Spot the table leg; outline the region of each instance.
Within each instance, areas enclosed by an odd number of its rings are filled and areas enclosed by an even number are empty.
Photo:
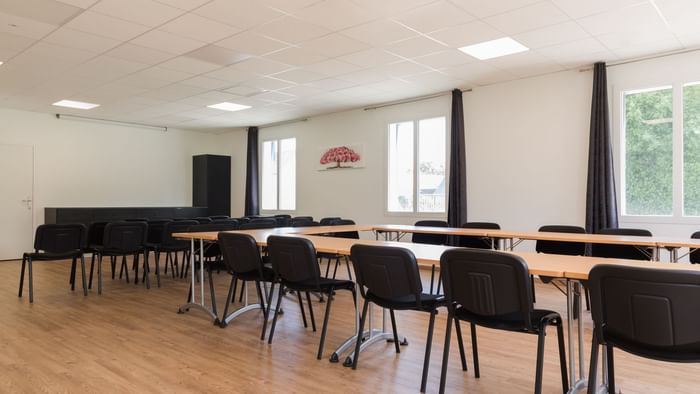
[[[582,306],[581,293],[582,295],[581,283],[567,278],[567,328],[569,359],[569,384],[570,386],[569,393],[575,393],[580,389],[586,386],[587,382],[584,369],[584,347]],[[578,327],[577,331],[578,351],[578,381],[576,377],[576,359],[574,343],[574,324],[573,320],[574,310],[574,306],[577,301],[578,312]]]
[[[209,315],[213,322],[218,322],[218,317],[214,314],[212,310],[206,307],[204,297],[204,288],[203,247],[204,240],[200,238],[200,293],[201,297],[199,302],[196,301],[195,274],[194,255],[195,257],[195,239],[191,238],[190,252],[190,274],[191,278],[190,297],[189,302],[179,307],[178,313],[184,313],[189,311],[190,309],[195,308],[203,311]],[[184,268],[184,261],[183,266]]]

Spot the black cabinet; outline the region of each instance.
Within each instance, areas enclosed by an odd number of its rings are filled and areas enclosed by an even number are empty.
[[[52,224],[81,223],[88,224],[94,222],[105,222],[129,219],[137,219],[141,218],[150,219],[180,219],[207,216],[208,212],[207,207],[68,207],[64,208],[45,208],[45,224]]]
[[[230,216],[231,194],[231,156],[211,155],[206,155],[201,155],[193,156],[193,178],[192,191],[193,195],[192,202],[193,206],[204,206],[208,207],[208,215],[226,215]]]

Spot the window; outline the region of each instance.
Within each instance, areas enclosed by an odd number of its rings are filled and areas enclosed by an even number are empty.
[[[296,138],[289,138],[287,139],[264,141],[262,149],[262,210],[295,210],[296,186]]]
[[[388,131],[388,168],[387,211],[394,212],[445,213],[445,199],[446,125],[445,116],[421,120],[401,122],[389,124]]]
[[[622,150],[622,201],[623,215],[635,216],[700,217],[700,83],[680,83],[670,86],[665,86],[642,90],[623,91],[621,146]]]

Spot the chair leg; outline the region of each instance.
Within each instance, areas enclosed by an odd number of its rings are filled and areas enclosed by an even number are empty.
[[[110,257],[111,271],[111,275],[113,281],[115,279],[116,269],[116,256],[112,256]],[[120,275],[120,280],[121,278],[121,273]]]
[[[102,294],[102,259],[103,255],[99,254],[97,260],[98,260],[97,264],[98,276],[98,294]],[[112,270],[113,278],[114,276],[115,271],[113,268]]]
[[[535,390],[534,389],[535,394],[541,394],[542,390],[542,379],[543,369],[545,337],[547,325],[545,324],[540,326],[538,336],[537,358],[536,365]]]
[[[271,344],[273,337],[275,328],[281,305],[281,301],[283,296],[282,285],[281,283],[280,285],[280,291],[278,292],[278,296],[272,323],[269,336],[268,339],[268,344]]]
[[[614,361],[613,346],[607,343],[606,348],[607,361],[608,377],[608,393],[613,394],[616,392],[615,383],[614,365]]]
[[[239,303],[243,302],[244,293],[247,291],[246,287],[242,285],[240,290],[239,299]]]
[[[559,357],[562,385],[563,393],[567,393],[569,391],[569,387],[567,369],[566,354],[564,338],[563,327],[563,321],[559,318],[556,325],[558,342],[559,352]]]
[[[264,320],[260,339],[263,340],[266,332],[267,324],[269,316],[269,314],[272,302],[272,298],[274,293],[275,282],[271,282],[267,300],[268,300],[267,305],[264,316]]]
[[[81,265],[82,283],[84,296],[88,296],[87,288],[86,273],[86,269],[84,255],[82,254],[80,255]]]
[[[534,275],[530,275],[531,287],[532,297],[533,303],[536,303],[535,286],[535,284]]]
[[[597,335],[595,327],[593,330],[592,339],[591,354],[589,372],[589,377],[587,387],[587,394],[596,394],[597,390],[597,377],[598,365],[599,351],[600,345],[598,342]]]
[[[330,287],[328,294],[326,308],[322,330],[319,346],[317,357],[317,359],[321,360],[325,342],[330,314],[331,306],[333,298],[332,296],[334,289],[333,287]]]
[[[28,258],[29,282],[29,291],[30,303],[33,303],[33,273],[32,258],[30,257]]]
[[[234,275],[233,280],[234,280],[233,285],[233,289],[232,293],[229,298],[230,299],[229,303],[233,303],[235,302],[235,298],[237,293],[238,280]]]
[[[473,356],[473,360],[475,377],[478,378],[480,377],[480,373],[478,353],[477,338],[476,326],[474,323],[470,323],[471,332],[471,336]]]
[[[78,258],[74,257],[72,259],[70,277],[69,283],[71,286],[71,291],[75,291],[75,281],[76,269],[77,259]]]
[[[461,326],[459,321],[460,320],[455,318],[454,320],[459,349],[460,353],[460,357],[462,365],[462,369],[463,371],[467,371],[467,366],[466,357],[464,349],[463,339],[461,330]]]
[[[306,296],[308,304],[309,310],[309,316],[312,324],[312,328],[313,332],[316,332],[316,327],[314,315],[313,310],[313,306],[311,301],[310,292],[306,290]]]
[[[396,353],[400,353],[400,347],[397,330],[396,322],[395,317],[395,313],[393,309],[389,309],[390,313],[391,322],[395,348]]]
[[[23,287],[24,281],[25,269],[27,258],[26,256],[23,256],[21,268],[19,286],[18,297],[22,297],[23,293]]]
[[[126,281],[128,284],[130,282],[129,277],[129,272],[126,260],[126,255],[122,256],[122,266],[121,270],[123,271]],[[120,276],[121,278],[121,273]]]
[[[363,306],[359,325],[356,340],[352,369],[355,370],[357,367],[359,359],[360,351],[364,329],[364,327],[366,320],[369,301],[365,299]],[[329,299],[330,302],[330,296]]]
[[[210,290],[211,297],[212,311],[214,315],[218,317],[216,305],[216,299],[214,285],[213,280],[213,276],[212,271],[210,267],[207,268],[208,273],[208,277]],[[201,270],[204,267],[200,267]]]
[[[135,254],[132,259],[133,263],[134,277],[134,283],[136,286],[139,282],[139,258],[139,254]]]
[[[301,293],[300,291],[296,291],[300,308],[304,326],[306,328],[308,327],[307,322],[306,316],[304,308],[304,305],[302,300]]]
[[[89,281],[88,288],[91,289],[92,289],[93,277],[94,268],[95,258],[95,253],[92,253],[91,259],[90,270]]]
[[[451,305],[448,309],[448,315],[446,325],[446,329],[443,352],[443,356],[441,368],[441,373],[439,391],[440,394],[444,394],[445,390],[446,377],[449,360],[449,356],[451,333],[451,328],[454,317]]]
[[[430,318],[427,337],[426,344],[423,369],[422,375],[421,386],[420,392],[424,393],[426,389],[428,375],[429,369],[430,356],[432,345],[433,332],[434,328],[435,315],[437,314],[437,310],[434,309],[429,312],[430,314]]]
[[[586,305],[586,310],[589,311],[590,311],[590,297],[588,288],[584,287],[584,293]]]
[[[222,328],[226,326],[226,324],[224,321],[228,314],[228,310],[231,303],[232,292],[234,291],[234,286],[236,282],[236,277],[232,275],[228,293],[228,295],[226,299],[225,307],[222,319],[221,318],[221,323],[220,325]]]
[[[336,279],[337,271],[338,267],[340,263],[340,258],[341,257],[337,256],[335,261],[333,274],[332,279]]]
[[[434,281],[436,266],[433,264],[431,268],[430,288],[430,294],[435,294],[433,293],[434,285]]]
[[[261,284],[259,280],[255,280],[256,286],[256,288],[258,300],[258,302],[261,306],[261,311],[262,309],[263,315],[266,308],[266,300],[264,299],[263,292],[261,288]]]
[[[327,278],[329,277],[331,261],[331,257],[328,257],[328,260],[326,268],[326,272],[324,277]]]
[[[159,259],[160,257],[160,253],[158,252],[154,252],[155,262],[155,270],[157,283],[157,287],[159,288],[161,287],[160,268],[160,263]],[[167,269],[167,264],[166,267]]]

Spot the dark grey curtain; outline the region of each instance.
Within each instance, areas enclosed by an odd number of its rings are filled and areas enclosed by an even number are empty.
[[[448,209],[447,215],[448,221],[448,225],[452,227],[460,227],[467,219],[466,155],[465,150],[465,138],[464,119],[462,97],[462,91],[459,89],[453,89],[452,94],[451,126],[450,137],[449,186]],[[456,245],[457,237],[451,237],[450,243]]]
[[[246,175],[245,198],[245,216],[258,215],[259,213],[259,189],[258,184],[259,180],[258,165],[258,127],[249,127],[247,133],[247,158]]]
[[[602,62],[594,64],[593,89],[591,111],[586,205],[586,232],[595,233],[604,228],[618,226],[618,218],[612,149],[612,140],[608,106],[606,65]]]

